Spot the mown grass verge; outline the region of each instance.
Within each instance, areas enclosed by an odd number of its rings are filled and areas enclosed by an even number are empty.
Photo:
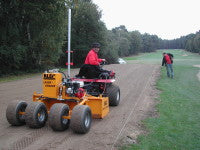
[[[32,77],[36,76],[41,75],[42,72],[38,73],[39,72],[35,73],[21,73],[17,75],[8,75],[0,77],[0,83],[12,81],[19,80]],[[58,68],[62,71],[66,71],[68,69],[62,68]]]
[[[200,69],[192,66],[200,63],[200,56],[196,54],[192,54],[184,51],[178,50],[180,51],[169,51],[175,55],[174,66],[175,78],[173,79],[167,78],[164,66],[161,70],[161,79],[157,83],[157,87],[161,92],[159,99],[159,103],[156,107],[160,116],[157,118],[149,118],[144,121],[144,124],[149,132],[150,134],[146,135],[139,136],[138,140],[138,144],[131,145],[123,147],[122,149],[133,150],[131,149],[142,150],[195,150],[200,149],[200,83],[196,75]],[[156,53],[148,54],[148,56],[139,59],[144,62],[151,62],[148,60],[154,58],[153,63],[157,61],[158,57],[157,56],[162,54],[163,51],[157,51]],[[161,55],[159,59],[161,62]]]
[[[42,73],[23,73],[25,74],[17,75],[8,75],[1,77],[0,78],[0,83],[5,82],[13,81],[23,79],[28,78],[39,75],[40,74]]]

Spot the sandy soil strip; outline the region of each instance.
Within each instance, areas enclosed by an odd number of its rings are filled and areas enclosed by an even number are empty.
[[[61,132],[52,131],[47,121],[47,123],[45,127],[38,129],[32,129],[25,125],[25,126],[18,127],[10,126],[6,119],[5,115],[6,109],[11,100],[26,100],[28,103],[32,101],[32,95],[34,91],[39,92],[42,90],[41,82],[41,75],[21,80],[3,83],[0,84],[0,135],[0,150],[8,149],[23,150],[63,150],[103,150],[118,149],[121,145],[135,143],[138,135],[146,132],[145,128],[142,127],[141,121],[150,116],[154,115],[156,111],[154,105],[155,107],[156,101],[152,100],[157,96],[155,88],[155,82],[157,74],[160,72],[160,66],[156,65],[136,64],[129,64],[121,65],[115,64],[117,65],[109,65],[105,66],[105,69],[116,71],[116,84],[120,86],[121,94],[121,101],[119,106],[115,107],[110,107],[110,113],[103,119],[94,119],[92,123],[91,130],[86,134],[82,135],[73,133],[71,129]],[[74,75],[79,71],[76,69],[71,72]]]

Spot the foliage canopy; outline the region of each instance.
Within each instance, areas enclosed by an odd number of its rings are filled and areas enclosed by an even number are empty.
[[[0,27],[0,62],[1,66],[0,75],[15,73],[37,71],[47,69],[47,67],[60,66],[65,66],[65,62],[67,62],[67,57],[66,53],[67,49],[67,25],[68,7],[72,8],[72,25],[71,36],[72,34],[71,48],[74,52],[73,59],[75,66],[80,66],[84,61],[85,57],[90,49],[93,42],[98,42],[102,45],[99,54],[99,56],[106,59],[110,63],[115,63],[118,57],[122,57],[136,54],[142,52],[151,52],[161,48],[186,49],[191,52],[200,53],[200,32],[181,37],[173,40],[162,40],[156,35],[151,35],[147,33],[142,34],[138,31],[128,31],[124,25],[108,30],[105,25],[101,20],[102,13],[98,6],[91,1],[93,0],[45,0],[37,1],[31,0],[27,1],[8,0],[4,1],[0,1],[0,18],[1,22]]]

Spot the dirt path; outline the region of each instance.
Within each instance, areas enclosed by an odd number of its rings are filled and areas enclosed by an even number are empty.
[[[35,77],[22,80],[5,83],[0,83],[0,149],[17,149],[15,150],[25,149],[30,150],[34,149],[44,150],[55,149],[64,150],[62,149],[71,150],[105,150],[116,149],[123,144],[135,143],[138,135],[145,132],[140,121],[147,117],[155,114],[155,101],[152,99],[158,94],[154,87],[155,83],[155,79],[159,77],[159,66],[139,64],[127,64],[125,65],[109,65],[104,68],[115,71],[117,75],[116,84],[120,86],[121,92],[121,104],[117,107],[111,107],[109,115],[103,119],[99,119],[93,120],[91,129],[88,134],[82,135],[73,133],[71,129],[69,129],[63,132],[55,132],[50,128],[48,124],[44,127],[40,129],[31,129],[26,126],[16,127],[10,126],[7,121],[5,116],[6,108],[10,101],[17,99],[20,99],[29,102],[34,91],[41,92],[41,80],[40,76]],[[77,73],[77,69],[71,73],[73,74]]]

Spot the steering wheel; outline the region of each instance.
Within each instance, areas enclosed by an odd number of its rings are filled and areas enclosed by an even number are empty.
[[[100,68],[104,68],[102,67],[107,64],[106,61],[103,61],[99,64]]]

